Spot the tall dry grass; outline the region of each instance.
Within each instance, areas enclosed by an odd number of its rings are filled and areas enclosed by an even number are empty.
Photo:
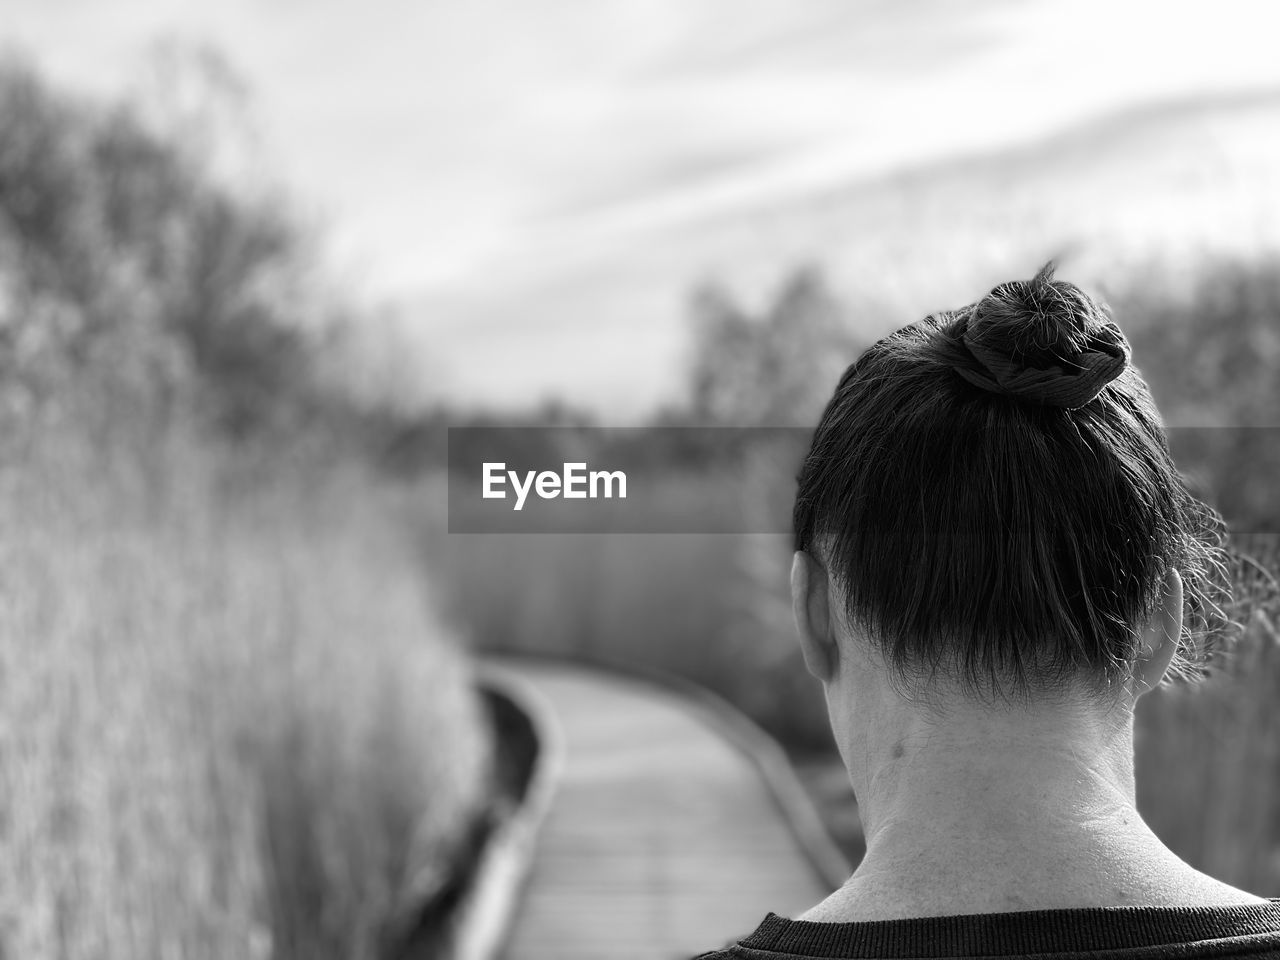
[[[1209,678],[1196,686],[1164,688],[1140,702],[1136,723],[1139,808],[1157,833],[1187,860],[1222,880],[1273,896],[1280,894],[1280,710],[1276,709],[1280,680],[1280,535],[1254,534],[1237,538],[1236,549],[1245,557],[1237,576],[1236,615],[1243,629],[1237,642]]]
[[[326,485],[303,476],[227,498],[210,481],[212,463],[197,451],[185,449],[149,484],[133,460],[115,461],[75,445],[49,445],[5,469],[0,507],[0,863],[0,955],[29,958],[368,958],[377,956],[411,904],[425,905],[450,882],[467,828],[480,805],[487,744],[463,662],[423,603],[420,586],[377,510],[375,487],[360,478]]]

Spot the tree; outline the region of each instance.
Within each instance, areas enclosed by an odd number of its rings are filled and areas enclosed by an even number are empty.
[[[698,288],[690,299],[694,325],[694,351],[691,375],[691,414],[693,421],[709,425],[784,426],[813,423],[843,370],[855,358],[862,345],[847,323],[845,307],[830,293],[823,274],[815,267],[804,267],[784,282],[768,307],[758,317],[748,313],[721,287],[709,284]]]

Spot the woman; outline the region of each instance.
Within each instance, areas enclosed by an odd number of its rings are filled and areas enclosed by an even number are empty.
[[[1004,283],[974,305],[906,327],[872,346],[846,371],[816,430],[798,481],[791,593],[805,664],[823,685],[835,738],[855,789],[868,845],[861,865],[839,890],[794,921],[770,914],[750,937],[702,958],[1006,957],[1280,957],[1280,900],[1265,900],[1204,875],[1176,857],[1148,828],[1135,808],[1133,714],[1137,699],[1167,678],[1200,675],[1221,615],[1213,599],[1223,576],[1220,522],[1188,493],[1171,459],[1157,410],[1107,309],[1071,284],[1054,279],[1051,264],[1029,282]]]

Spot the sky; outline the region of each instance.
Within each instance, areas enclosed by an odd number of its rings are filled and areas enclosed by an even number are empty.
[[[917,163],[1029,142],[1093,117],[1172,98],[1280,88],[1280,68],[1264,2],[1162,0],[504,0],[222,0],[217,4],[154,0],[0,0],[0,39],[27,52],[56,82],[109,96],[138,86],[156,41],[210,44],[244,80],[266,164],[326,230],[328,254],[355,289],[396,309],[446,391],[469,400],[515,402],[556,389],[574,397],[581,325],[551,322],[529,329],[538,290],[559,284],[604,290],[600,251],[611,250],[620,263],[696,223]],[[608,405],[608,370],[581,396]],[[486,351],[477,336],[476,317],[486,336],[517,346]],[[602,293],[582,313],[610,308]]]

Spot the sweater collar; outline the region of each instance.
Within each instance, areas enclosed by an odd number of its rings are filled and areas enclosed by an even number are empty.
[[[1097,907],[841,923],[791,920],[771,912],[751,935],[739,943],[741,947],[818,958],[905,958],[993,956],[1070,951],[1109,950],[1254,936],[1280,931],[1280,898],[1260,904],[1208,907]]]

